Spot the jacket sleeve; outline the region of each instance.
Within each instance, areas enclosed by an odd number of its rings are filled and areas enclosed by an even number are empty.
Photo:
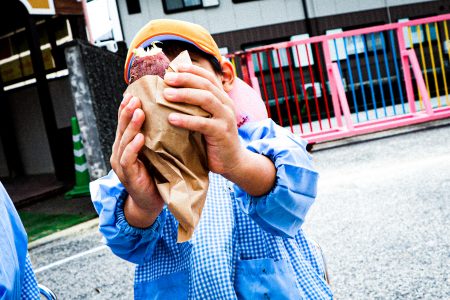
[[[108,175],[90,183],[90,188],[92,200],[95,208],[99,216],[99,232],[103,235],[105,244],[110,247],[113,253],[126,260],[133,263],[140,264],[149,260],[155,248],[157,241],[161,236],[166,217],[166,209],[164,209],[151,226],[145,229],[136,228],[128,224],[125,218],[123,208],[127,193],[123,185],[122,185],[114,172],[110,171]]]
[[[239,128],[239,134],[246,146],[250,151],[264,155],[273,161],[276,168],[276,179],[274,187],[265,195],[254,197],[248,194],[235,183],[234,187],[235,197],[242,209],[246,213],[259,225],[266,231],[275,235],[292,238],[296,235],[304,221],[305,217],[317,194],[317,188],[318,174],[313,167],[312,158],[306,150],[306,141],[295,136],[287,130],[277,125],[270,118],[259,122],[250,122]]]
[[[19,216],[10,197],[0,181],[0,299],[20,299],[21,290],[25,276],[24,270],[25,270],[27,251],[27,235]]]

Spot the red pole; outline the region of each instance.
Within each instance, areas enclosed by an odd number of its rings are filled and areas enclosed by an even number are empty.
[[[312,69],[312,67],[310,61],[308,48],[308,44],[305,44],[306,53],[307,55],[308,67],[311,79],[313,91],[313,95],[314,97],[317,115],[319,124],[320,130],[322,130],[322,128],[320,112],[315,86],[314,75]]]
[[[281,60],[279,52],[279,49],[276,49],[278,62],[279,66],[279,70],[280,72],[283,89],[284,98],[285,98],[288,116],[289,123],[292,134],[293,132],[292,119],[290,110],[289,99],[287,92],[286,82],[285,81],[284,72],[282,66]]]
[[[331,127],[331,123],[329,109],[328,104],[328,100],[326,87],[326,83],[324,80],[323,74],[323,70],[321,64],[318,47],[318,43],[314,43],[316,55],[318,61],[319,71],[322,88],[322,91],[324,96],[326,112],[329,126],[330,129]]]
[[[303,133],[302,120],[299,105],[298,95],[297,93],[295,79],[294,80],[294,75],[292,67],[292,60],[290,51],[287,51],[289,68],[290,76],[294,94],[295,102],[297,113],[298,118],[300,127],[301,133]]]
[[[257,53],[257,58],[259,70],[262,82],[263,90],[266,104],[266,108],[268,113],[269,118],[271,118],[271,115],[269,101],[265,79],[263,71],[262,66],[260,55],[260,52]]]
[[[307,116],[309,124],[310,130],[312,133],[312,127],[310,111],[308,101],[307,90],[306,92],[304,77],[303,73],[302,68],[301,60],[299,54],[298,47],[297,45],[295,46],[296,50],[296,54],[299,64],[299,70],[302,86],[303,93],[307,111]]]
[[[278,95],[275,82],[272,66],[272,62],[271,61],[270,56],[267,49],[265,51],[267,56],[269,69],[271,78],[272,88],[273,89],[276,106],[277,111],[279,120],[279,125],[282,126],[283,126],[283,122],[282,121],[280,108],[279,106]]]

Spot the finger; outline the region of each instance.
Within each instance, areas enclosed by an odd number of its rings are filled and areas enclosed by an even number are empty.
[[[139,108],[134,111],[134,112],[132,117],[128,125],[124,131],[121,139],[120,140],[119,146],[117,152],[118,155],[121,156],[125,148],[135,137],[140,131],[142,126],[145,119],[145,116],[143,110]]]
[[[206,78],[200,76],[195,74],[189,73],[184,73],[166,72],[164,79],[165,83],[173,87],[193,88],[198,89],[207,90],[214,94],[214,95],[220,99],[222,96],[222,91],[216,85]]]
[[[133,97],[129,100],[128,104],[124,107],[119,116],[118,121],[116,136],[119,140],[120,140],[123,133],[126,128],[131,120],[133,114],[136,109],[141,107],[141,105],[140,101],[137,97]]]
[[[178,102],[185,103],[198,106],[204,110],[208,112],[215,117],[219,117],[225,114],[226,109],[222,102],[209,91],[197,89],[187,88],[166,88],[163,92],[164,98],[169,101],[174,102]]]
[[[192,64],[183,64],[178,67],[178,72],[181,73],[190,73],[205,78],[215,85],[217,87],[220,89],[222,85],[216,73],[214,73],[202,67]]]
[[[116,136],[113,145],[112,153],[114,157],[111,158],[112,161],[115,158],[117,158],[117,154],[120,141],[122,138],[123,132],[127,126],[130,120],[135,109],[140,106],[140,101],[135,97],[129,97],[124,98],[123,103],[123,108],[120,108],[119,109],[118,123],[116,131]],[[121,106],[122,107],[122,103]]]
[[[138,155],[144,144],[144,137],[142,133],[138,133],[133,139],[125,148],[121,157],[120,162],[123,172],[125,178],[128,178],[128,181],[131,181],[138,176],[139,170]]]
[[[222,103],[229,106],[234,106],[233,101],[223,89],[222,85],[219,81],[216,75],[205,69],[201,68],[197,66],[193,66],[187,65],[186,68],[181,70],[186,70],[185,73],[181,73],[167,72],[164,78],[166,84],[170,86],[176,87],[195,88],[204,90],[208,90],[214,94]],[[195,72],[193,73],[186,72],[189,71]]]
[[[169,123],[177,127],[184,128],[193,131],[199,132],[207,136],[211,136],[219,132],[221,133],[226,132],[227,128],[225,123],[220,121],[209,118],[202,117],[176,113],[171,113],[168,118]]]
[[[121,103],[120,104],[118,112],[118,118],[119,118],[122,111],[127,105],[130,101],[132,97],[132,95],[130,94],[124,94],[124,97]]]

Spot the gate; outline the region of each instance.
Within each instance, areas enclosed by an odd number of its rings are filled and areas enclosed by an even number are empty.
[[[450,18],[450,13],[439,16],[354,30],[264,46],[245,51],[237,52],[228,56],[241,73],[244,80],[260,93],[270,117],[281,126],[288,127],[294,133],[298,133],[311,143],[331,140],[449,117],[450,111],[449,81],[450,75],[450,42],[447,22]]]

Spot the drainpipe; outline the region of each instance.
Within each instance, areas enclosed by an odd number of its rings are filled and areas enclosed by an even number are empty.
[[[87,1],[85,0],[81,0],[82,4],[83,14],[84,15],[85,25],[87,30],[88,40],[90,44],[94,44],[94,41],[90,24],[88,12],[87,5]]]

